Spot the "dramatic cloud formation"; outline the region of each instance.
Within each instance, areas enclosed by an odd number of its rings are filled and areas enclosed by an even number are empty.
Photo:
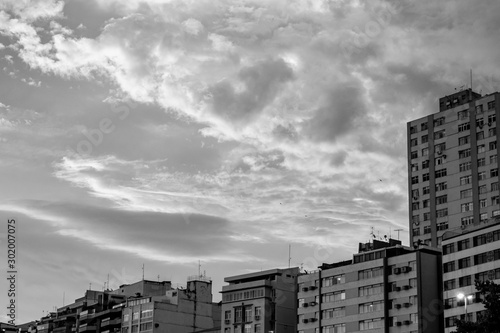
[[[143,262],[149,279],[170,279],[177,284],[198,270],[198,260],[213,279],[216,300],[224,276],[288,265],[288,244],[292,245],[291,264],[314,270],[321,263],[347,259],[369,235],[372,226],[381,237],[391,234],[408,242],[406,139],[406,122],[437,111],[437,98],[469,85],[469,68],[474,70],[474,88],[484,94],[499,90],[499,40],[498,1],[389,1],[298,0],[284,1],[70,0],[4,1],[0,2],[0,173],[2,218],[15,217],[19,220],[21,310],[20,322],[31,320],[60,305],[63,291],[68,299],[80,297],[89,284],[99,290],[109,273],[112,287],[140,279]]]

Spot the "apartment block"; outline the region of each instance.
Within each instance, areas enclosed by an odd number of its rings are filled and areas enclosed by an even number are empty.
[[[230,284],[222,288],[222,327],[221,332],[228,333],[296,333],[297,317],[296,313],[297,291],[297,278],[300,269],[295,268],[275,269],[229,277],[223,280]]]
[[[352,259],[331,264],[324,264],[316,271],[298,276],[298,333],[339,333],[368,331],[372,333],[413,332],[442,333],[442,292],[440,275],[441,271],[441,260],[440,251],[425,246],[415,249],[402,246],[400,242],[392,239],[387,242],[375,240],[371,243],[360,244],[359,251]]]
[[[122,325],[121,333],[165,333],[169,332],[184,333],[220,329],[221,308],[219,304],[212,302],[212,283],[209,277],[201,276],[193,276],[188,278],[187,286],[185,289],[181,288],[166,290],[163,295],[145,296],[136,295],[136,297],[128,298],[123,309]]]
[[[483,223],[476,226],[469,226],[467,230],[451,231],[444,234],[442,245],[443,253],[444,309],[445,333],[454,332],[456,319],[465,319],[469,321],[475,321],[481,316],[484,307],[474,285],[475,280],[485,281],[490,280],[500,284],[500,221],[490,223]]]
[[[435,247],[441,246],[442,236],[447,230],[466,228],[489,221],[500,215],[500,199],[497,156],[498,150],[496,126],[499,115],[499,92],[483,96],[471,90],[467,89],[439,99],[439,108],[438,112],[407,123],[408,175],[410,235],[411,244],[425,244]]]

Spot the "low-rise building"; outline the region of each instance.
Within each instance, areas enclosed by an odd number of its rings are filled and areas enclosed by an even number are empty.
[[[299,267],[281,269],[274,269],[224,278],[224,281],[230,284],[222,287],[222,315],[221,332],[228,333],[266,333],[270,332],[279,333],[296,333],[296,323],[297,277],[299,273]]]

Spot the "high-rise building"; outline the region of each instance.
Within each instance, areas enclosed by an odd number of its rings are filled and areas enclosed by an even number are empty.
[[[297,277],[300,269],[295,268],[275,269],[229,277],[223,279],[230,284],[222,288],[222,333],[266,333],[270,332],[279,333],[296,333],[297,310],[296,306],[297,298]]]
[[[440,248],[443,232],[455,229],[466,229],[470,225],[478,225],[500,216],[500,199],[497,154],[498,156],[496,125],[496,120],[499,116],[499,92],[483,96],[471,90],[467,89],[439,99],[439,108],[438,112],[407,123],[408,151],[408,172],[410,239],[411,245],[421,243]]]
[[[341,333],[356,332],[368,330],[375,333],[407,332],[424,333],[442,333],[442,321],[441,254],[439,250],[423,246],[416,249],[402,246],[401,242],[390,239],[390,243],[374,240],[373,243],[361,244],[359,253],[354,255],[353,259],[331,264],[323,264],[318,271],[298,276],[298,325],[297,329],[299,333]]]

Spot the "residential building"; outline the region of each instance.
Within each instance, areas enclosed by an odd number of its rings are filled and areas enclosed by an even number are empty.
[[[296,308],[297,292],[297,277],[299,273],[299,268],[274,269],[224,278],[224,281],[230,284],[222,287],[222,315],[221,332],[226,333],[295,333],[297,322]]]
[[[122,333],[136,333],[140,332],[157,333],[167,333],[171,332],[182,333],[188,333],[205,330],[212,330],[220,326],[221,308],[219,304],[212,302],[212,283],[210,279],[204,276],[193,276],[188,278],[187,287],[184,289],[181,288],[166,290],[163,295],[143,296],[139,296],[127,299],[123,312],[122,321]]]
[[[298,276],[298,333],[339,333],[369,331],[373,333],[411,332],[426,333],[442,333],[442,317],[441,254],[439,250],[423,246],[416,249],[402,246],[400,241],[390,239],[389,242],[375,240],[371,243],[360,244],[359,253],[353,255],[353,259],[320,266],[318,271]]]
[[[497,157],[498,153],[496,123],[500,110],[499,92],[483,96],[471,90],[467,89],[439,99],[439,109],[436,113],[411,121],[407,124],[408,154],[408,173],[410,236],[411,245],[422,243],[435,247],[441,247],[442,234],[449,230],[464,228],[482,223],[500,215],[500,198]]]
[[[500,221],[492,221],[491,223],[472,226],[464,230],[450,231],[444,234],[442,243],[443,255],[443,280],[445,333],[456,331],[455,319],[466,319],[470,321],[477,321],[484,309],[481,299],[475,288],[474,281],[478,280],[482,281],[490,280],[500,284]]]

